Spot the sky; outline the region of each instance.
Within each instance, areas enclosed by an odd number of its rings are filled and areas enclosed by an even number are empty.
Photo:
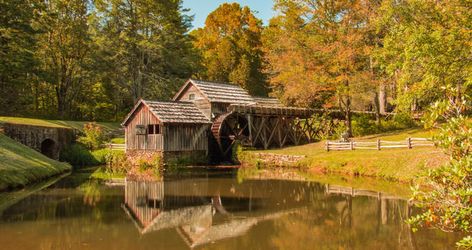
[[[273,4],[273,0],[235,0],[231,1],[225,0],[183,0],[183,8],[191,9],[188,13],[190,15],[194,15],[193,28],[199,28],[204,26],[205,20],[208,14],[215,10],[221,4],[226,2],[230,3],[235,2],[239,3],[242,6],[248,6],[255,14],[259,19],[262,19],[264,24],[268,24],[268,20],[276,13],[272,10]]]

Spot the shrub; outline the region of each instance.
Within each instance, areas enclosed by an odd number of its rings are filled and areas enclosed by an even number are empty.
[[[471,110],[471,96],[463,95],[459,99],[457,96],[458,90],[452,87],[445,87],[445,93],[448,98],[437,102],[431,107],[430,111],[425,120],[427,126],[439,127],[439,134],[434,139],[436,144],[443,148],[452,160],[446,165],[440,168],[434,170],[430,170],[424,177],[430,189],[426,191],[421,190],[419,186],[415,186],[413,199],[416,205],[424,209],[422,213],[410,218],[409,221],[413,226],[414,231],[419,227],[434,227],[448,232],[457,231],[464,233],[465,237],[456,246],[468,249],[472,249],[472,153],[472,121],[470,117],[466,116],[467,112]],[[448,121],[443,124],[442,121]]]
[[[154,168],[159,168],[157,167],[161,166],[161,157],[158,155],[153,155],[152,157],[148,158],[140,158],[137,162],[139,170],[143,172],[144,171]]]
[[[353,118],[352,123],[353,136],[359,136],[371,134],[375,134],[381,132],[380,128],[373,119],[365,115],[358,115]]]
[[[107,158],[109,154],[113,153],[113,151],[109,149],[105,149],[99,149],[91,152],[91,153],[96,160],[99,164],[106,164],[107,162]],[[118,152],[117,150],[116,152]]]
[[[96,160],[96,159],[92,154],[87,148],[80,144],[72,144],[61,151],[60,156],[60,160],[68,162],[75,167],[79,167],[90,166],[98,165],[100,162]]]
[[[126,173],[130,170],[131,166],[131,165],[127,159],[124,151],[118,151],[108,150],[106,154],[104,154],[106,165],[106,172],[114,174],[121,173]]]
[[[397,113],[394,117],[389,119],[387,118],[381,119],[380,124],[372,117],[368,115],[362,115],[356,114],[353,118],[352,122],[353,134],[355,136],[362,136],[372,134],[376,134],[391,131],[417,127],[418,125],[411,117],[409,113]]]
[[[394,123],[395,123],[398,128],[406,128],[415,127],[419,125],[412,119],[411,114],[407,113],[397,113],[393,118]]]
[[[234,163],[239,163],[239,157],[243,151],[243,147],[239,141],[235,141],[232,148],[232,154],[231,159],[233,162]]]
[[[85,145],[88,149],[93,150],[99,149],[102,146],[106,139],[102,128],[98,125],[96,123],[92,122],[93,123],[88,123],[84,125],[84,136],[82,136],[78,138],[78,142],[79,142]]]

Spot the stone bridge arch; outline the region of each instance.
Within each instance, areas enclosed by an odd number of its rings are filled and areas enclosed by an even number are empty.
[[[11,138],[53,159],[59,159],[60,152],[67,146],[74,142],[76,133],[74,129],[63,127],[50,127],[19,124],[3,123],[5,124],[0,124],[3,128],[5,134]]]
[[[55,157],[59,154],[57,142],[52,139],[48,138],[41,142],[40,151],[43,154],[49,157],[54,159],[58,157]]]

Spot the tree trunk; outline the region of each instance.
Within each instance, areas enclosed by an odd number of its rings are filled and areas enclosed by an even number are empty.
[[[386,89],[386,85],[383,83],[382,83],[379,88],[378,98],[379,108],[379,113],[382,114],[386,114],[387,98]]]
[[[381,115],[380,108],[380,102],[379,95],[376,91],[373,98],[374,109],[376,118],[376,122],[379,127],[381,125],[381,121],[380,116]]]
[[[353,136],[352,132],[351,109],[351,99],[348,95],[345,104],[345,108],[344,113],[345,111],[345,123],[347,132],[350,138],[351,137]]]
[[[60,118],[64,118],[65,104],[65,103],[64,99],[63,99],[61,94],[58,91],[57,98],[57,109],[59,117]]]

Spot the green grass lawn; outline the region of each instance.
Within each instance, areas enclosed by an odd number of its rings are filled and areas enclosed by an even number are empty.
[[[81,131],[83,130],[84,124],[89,123],[86,121],[74,121],[52,120],[40,119],[30,118],[12,117],[8,117],[0,116],[0,123],[6,123],[21,124],[41,126],[52,127],[64,127],[77,129]],[[101,126],[104,130],[111,131],[116,130],[122,128],[118,122],[97,122],[97,124]]]
[[[414,180],[415,176],[428,169],[437,167],[447,162],[448,158],[441,150],[434,147],[421,147],[410,149],[382,149],[381,151],[373,150],[333,151],[327,152],[325,149],[325,141],[322,142],[265,151],[255,151],[255,152],[284,154],[287,155],[304,155],[307,157],[300,161],[299,165],[303,167],[307,167],[308,171],[319,172],[339,173],[351,175],[355,175],[379,177],[384,179],[405,182]],[[387,140],[405,140],[409,137],[433,137],[433,132],[420,129],[405,130],[376,135],[354,138],[355,141],[374,141],[378,139]]]
[[[71,166],[69,164],[56,161],[51,159],[32,149],[17,142],[2,134],[0,134],[0,190],[4,190],[10,188],[24,187],[28,184],[42,180],[52,176],[60,174],[71,170]]]
[[[112,138],[110,142],[114,144],[125,144],[125,138],[123,137],[118,137],[116,138]]]

